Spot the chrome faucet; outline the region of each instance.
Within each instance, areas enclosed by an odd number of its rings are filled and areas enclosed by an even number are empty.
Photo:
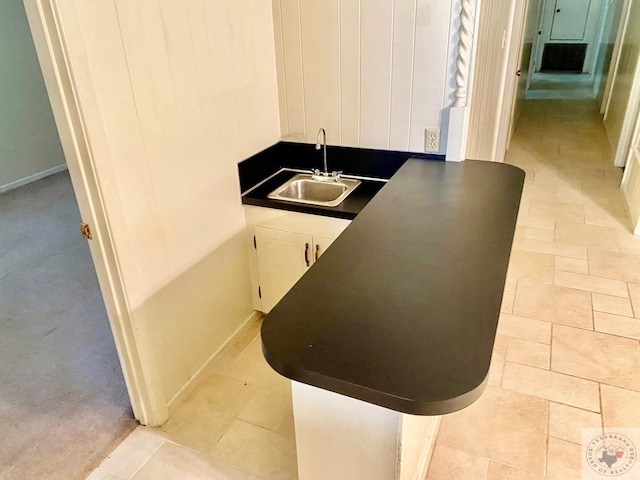
[[[323,163],[324,171],[322,172],[325,177],[329,176],[327,165],[326,142],[326,133],[324,128],[320,128],[317,135],[317,142],[315,147],[317,151],[323,148]],[[322,135],[322,146],[320,138]]]

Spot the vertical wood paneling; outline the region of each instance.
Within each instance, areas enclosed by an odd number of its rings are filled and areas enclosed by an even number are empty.
[[[340,0],[340,79],[341,101],[341,144],[347,146],[359,146],[360,142],[360,16],[361,0]]]
[[[330,144],[424,152],[425,128],[441,127],[441,152],[445,152],[446,124],[442,123],[450,104],[446,96],[451,90],[449,84],[454,73],[447,71],[455,44],[451,42],[452,1],[412,0],[332,0],[327,2],[315,0],[275,0],[274,21],[278,25],[278,15],[282,17],[282,42],[276,42],[276,48],[282,52],[284,80],[280,82],[280,102],[286,99],[289,127],[283,139],[315,142],[317,127],[326,126]],[[333,133],[336,123],[340,128],[340,136]],[[299,17],[302,21],[302,29],[296,22]]]
[[[288,93],[287,88],[285,67],[284,54],[283,32],[282,17],[281,0],[272,0],[275,49],[276,66],[279,97],[278,99],[279,107],[281,134],[284,138],[289,132],[287,100]]]
[[[284,50],[283,54],[285,70],[287,93],[287,111],[289,131],[284,139],[296,141],[306,141],[306,127],[304,93],[304,80],[302,50],[302,43],[300,23],[300,7],[299,0],[281,0],[282,24],[282,31]]]
[[[340,130],[340,63],[339,56],[340,52],[339,41],[340,35],[339,14],[339,0],[324,0],[320,3],[316,0],[300,0],[303,63],[304,67],[304,99],[305,105],[307,142],[315,142],[318,128],[325,127],[328,143],[339,144]]]
[[[408,150],[409,144],[413,76],[415,27],[417,0],[395,1],[394,16],[392,54],[391,103],[389,147],[395,150]]]
[[[444,82],[449,79],[452,73],[447,72],[447,60],[449,39],[450,7],[450,2],[434,2],[430,0],[418,0],[417,9],[413,85],[410,138],[409,149],[413,151],[424,151],[425,143],[425,128],[443,128],[441,122],[441,111],[443,107],[444,89]],[[444,128],[441,132],[441,152],[444,152],[442,140],[446,138],[446,132]]]
[[[368,148],[388,148],[389,134],[391,71],[392,38],[393,26],[393,1],[385,0],[366,0],[361,3],[361,117],[361,146]]]

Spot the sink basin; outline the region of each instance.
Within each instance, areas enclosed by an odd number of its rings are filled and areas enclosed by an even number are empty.
[[[342,178],[338,181],[331,180],[323,181],[313,179],[311,174],[297,174],[285,183],[269,194],[267,198],[278,200],[323,206],[333,207],[338,205],[361,183],[359,180]]]

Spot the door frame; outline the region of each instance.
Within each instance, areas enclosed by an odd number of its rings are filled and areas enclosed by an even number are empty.
[[[150,351],[145,349],[144,334],[137,331],[132,322],[131,314],[107,215],[104,206],[83,116],[79,103],[61,21],[58,0],[23,0],[24,5],[66,160],[82,221],[90,225],[92,238],[88,243],[101,290],[135,418],[145,425],[159,425],[168,418],[167,405],[158,388],[154,388],[154,364],[144,358]]]

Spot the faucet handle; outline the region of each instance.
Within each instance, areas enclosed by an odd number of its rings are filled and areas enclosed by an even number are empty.
[[[339,181],[343,172],[344,171],[332,171],[331,175],[335,182]]]

